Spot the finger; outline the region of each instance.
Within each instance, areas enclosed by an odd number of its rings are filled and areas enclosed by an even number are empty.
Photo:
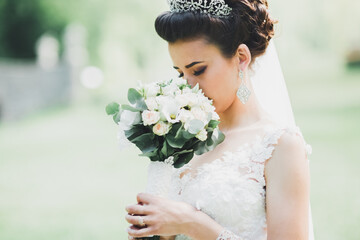
[[[125,220],[129,223],[137,226],[140,227],[148,226],[154,223],[154,221],[152,221],[150,217],[146,216],[142,216],[143,222],[146,225],[140,225],[140,221],[139,216],[133,216],[128,214],[125,216]]]
[[[152,202],[154,200],[155,196],[151,194],[147,193],[140,193],[138,194],[137,195],[137,202],[139,203],[143,203],[148,204]]]
[[[151,208],[149,206],[137,204],[135,205],[131,205],[126,207],[125,209],[129,214],[136,215],[147,215],[152,213]]]
[[[153,227],[139,228],[133,225],[131,225],[127,230],[128,234],[133,237],[139,238],[140,237],[150,237],[156,235],[155,232],[155,228]]]

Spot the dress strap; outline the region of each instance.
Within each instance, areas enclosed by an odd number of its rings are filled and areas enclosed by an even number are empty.
[[[296,134],[300,136],[302,138],[307,156],[311,155],[312,153],[312,149],[311,145],[307,144],[305,140],[299,127],[297,126],[278,126],[274,129],[268,130],[265,135],[259,147],[263,151],[256,151],[256,148],[252,153],[251,159],[257,162],[261,162],[265,163],[267,159],[271,158],[273,150],[275,149],[275,147],[278,143],[279,138],[283,135],[282,134],[286,132],[292,134]]]

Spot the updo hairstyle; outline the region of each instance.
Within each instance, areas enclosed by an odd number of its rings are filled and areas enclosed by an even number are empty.
[[[253,63],[255,58],[262,55],[265,51],[271,39],[274,35],[274,26],[278,21],[274,20],[269,16],[267,0],[225,0],[225,3],[232,8],[231,14],[225,18],[214,17],[205,13],[191,12],[193,11],[179,13],[167,11],[161,14],[156,18],[155,25],[156,31],[160,37],[170,43],[174,43],[179,40],[194,40],[202,37],[209,43],[217,46],[225,58],[232,58],[236,53],[238,46],[243,43],[247,45],[251,53],[252,59],[250,65]]]

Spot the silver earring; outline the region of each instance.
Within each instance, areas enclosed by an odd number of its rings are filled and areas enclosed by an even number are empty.
[[[248,100],[249,97],[251,93],[251,91],[246,87],[245,82],[246,78],[245,80],[243,72],[244,71],[240,70],[240,74],[239,75],[241,80],[241,84],[237,91],[237,96],[244,105]]]

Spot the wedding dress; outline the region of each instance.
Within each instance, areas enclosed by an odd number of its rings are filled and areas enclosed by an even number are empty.
[[[296,134],[302,138],[304,145],[304,150],[308,156],[311,154],[311,146],[306,143],[298,126],[286,126],[282,124],[267,124],[253,140],[239,145],[235,151],[224,151],[222,157],[205,163],[197,167],[195,176],[193,177],[190,171],[186,174],[186,169],[191,170],[192,161],[183,167],[178,169],[174,169],[171,180],[169,194],[169,198],[180,201],[186,202],[207,214],[226,229],[217,240],[266,240],[267,236],[266,209],[265,199],[266,193],[266,187],[264,175],[264,167],[266,162],[270,159],[279,139],[285,132],[291,134]],[[176,236],[175,240],[192,240],[187,236],[181,234]]]
[[[173,168],[159,162],[150,162],[148,176],[152,183],[147,185],[147,193],[166,193],[170,199],[186,202],[207,214],[226,229],[224,230],[216,240],[267,240],[266,207],[266,186],[264,171],[267,161],[271,161],[272,154],[281,136],[286,133],[298,135],[304,143],[304,151],[307,156],[307,162],[312,151],[311,145],[307,144],[298,126],[296,125],[284,78],[278,58],[274,43],[272,39],[264,55],[256,59],[253,68],[249,72],[255,95],[259,103],[268,114],[270,121],[262,126],[256,133],[252,135],[253,139],[249,139],[243,144],[233,145],[231,150],[222,152],[221,157],[212,159],[205,163],[193,168],[193,160],[179,169]],[[308,240],[314,240],[310,198],[309,201],[309,235]],[[192,240],[187,236],[180,234],[174,239],[179,240]],[[186,171],[191,169],[197,173],[193,175],[190,171]],[[170,184],[161,184],[165,182]]]

